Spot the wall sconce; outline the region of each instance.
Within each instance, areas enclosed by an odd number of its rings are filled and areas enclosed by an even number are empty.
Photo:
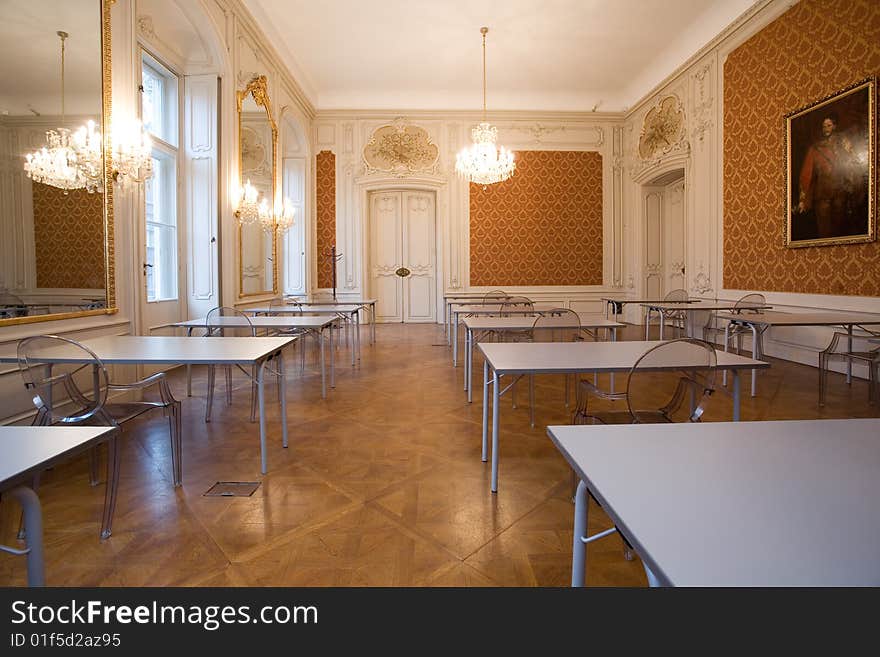
[[[273,217],[268,217],[265,222],[261,216],[264,231],[269,232],[276,230],[283,235],[288,229],[294,225],[295,208],[290,200],[285,198],[283,202],[281,214],[277,214]]]
[[[234,214],[240,225],[244,226],[259,222],[263,230],[267,233],[277,232],[284,234],[294,223],[295,208],[290,200],[285,197],[280,213],[271,211],[267,199],[260,199],[258,190],[247,180],[240,192],[238,206]]]

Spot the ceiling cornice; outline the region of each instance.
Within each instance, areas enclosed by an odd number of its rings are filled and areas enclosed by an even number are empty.
[[[447,120],[480,121],[484,115],[479,111],[469,110],[363,110],[351,109],[345,110],[334,109],[330,110],[317,110],[315,117],[315,121],[384,119],[403,116],[409,119],[430,120]],[[497,110],[486,113],[486,118],[491,122],[514,121],[549,121],[571,123],[621,123],[625,118],[624,112],[579,112],[561,111],[557,112],[542,110],[535,111],[517,110]]]

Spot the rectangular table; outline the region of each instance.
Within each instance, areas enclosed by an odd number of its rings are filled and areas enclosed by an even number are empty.
[[[485,303],[479,301],[472,303],[452,304],[453,328],[452,338],[453,356],[453,366],[457,368],[458,342],[458,327],[462,316],[475,316],[498,315],[501,311],[501,306],[505,301],[490,301]],[[504,310],[504,315],[530,315],[538,314],[561,307],[556,304],[544,303],[533,303],[530,307],[510,308]]]
[[[376,311],[375,309],[378,298],[366,298],[364,299],[351,299],[338,301],[331,299],[307,301],[298,301],[299,304],[305,306],[339,306],[356,305],[363,308],[369,307],[371,330],[371,344],[375,344],[376,338]]]
[[[634,299],[619,297],[602,297],[601,299],[605,304],[605,317],[609,318],[609,308],[613,309],[616,320],[626,304],[642,304],[662,303],[664,300],[656,299]],[[699,300],[689,300],[681,303],[692,303]]]
[[[584,586],[588,490],[643,560],[651,585],[728,587],[733,586],[880,586],[880,423],[880,419],[820,420],[628,425],[612,426],[550,426],[547,433],[579,477],[574,514],[572,586]]]
[[[211,328],[239,328],[246,329],[251,326],[256,329],[278,330],[299,329],[316,337],[320,344],[322,388],[322,398],[326,398],[327,390],[326,384],[325,347],[325,340],[324,331],[333,324],[336,318],[331,316],[313,316],[283,315],[248,318],[249,324],[241,318],[233,316],[212,318]],[[187,336],[191,336],[195,329],[207,329],[206,318],[171,323],[170,326],[178,327],[187,329]],[[331,329],[329,338],[330,348],[330,378],[331,388],[335,388],[335,354],[333,346],[333,333]],[[187,395],[191,397],[191,388],[190,365],[187,365]]]
[[[482,299],[490,299],[497,300],[510,298],[512,295],[503,292],[497,293],[460,292],[458,293],[448,293],[443,296],[444,302],[444,331],[447,338],[447,344],[451,344],[451,305],[457,301],[478,301]]]
[[[824,326],[844,328],[848,334],[848,349],[852,350],[853,331],[855,326],[880,325],[880,315],[863,313],[847,312],[823,312],[789,313],[779,311],[736,314],[720,313],[715,317],[728,321],[725,331],[725,351],[727,351],[728,333],[731,324],[738,324],[749,327],[753,335],[752,348],[753,357],[760,357],[758,333],[759,327],[768,328],[774,326],[790,327],[803,326]],[[852,364],[850,360],[847,365],[847,384],[852,381]],[[755,396],[755,377],[753,373],[752,384],[752,396]]]
[[[713,301],[705,300],[682,302],[657,302],[642,303],[641,305],[646,308],[646,340],[650,338],[650,319],[652,312],[656,311],[660,319],[660,340],[664,339],[664,325],[663,316],[664,312],[673,311],[684,312],[687,316],[687,327],[686,332],[689,336],[696,337],[692,323],[693,313],[699,311],[724,311],[757,310],[768,309],[773,306],[765,304],[750,304],[746,307],[737,306],[737,302],[720,300]]]
[[[481,337],[491,332],[500,333],[505,333],[528,330],[532,328],[538,315],[515,314],[508,317],[478,316],[465,317],[463,321],[466,328],[464,375],[464,389],[467,393],[468,402],[472,402],[472,380],[474,349],[474,344],[479,342]],[[580,328],[584,334],[595,338],[595,331],[602,329],[609,333],[612,341],[616,341],[618,328],[623,328],[625,325],[594,314],[578,313],[578,325],[573,321],[567,324],[564,317],[557,319],[553,324],[553,328],[564,328],[569,329]]]
[[[487,461],[488,435],[488,393],[490,383],[493,388],[492,411],[492,491],[497,493],[499,452],[500,398],[504,391],[500,389],[501,378],[506,375],[605,373],[627,373],[647,350],[663,341],[624,341],[619,342],[519,343],[482,343],[478,345],[484,356],[482,435],[482,460]],[[717,368],[723,370],[731,370],[733,374],[733,421],[740,420],[740,369],[769,368],[767,363],[724,352],[717,352]],[[683,370],[704,368],[705,364],[682,360],[670,360],[661,370]]]
[[[85,340],[80,342],[93,351],[105,365],[121,364],[132,365],[230,365],[257,366],[257,374],[261,459],[261,473],[265,474],[267,470],[266,431],[264,392],[264,369],[269,358],[275,355],[280,375],[282,436],[283,446],[288,447],[288,439],[286,395],[286,379],[284,375],[283,349],[296,340],[288,337],[188,337],[166,336],[106,336]],[[80,349],[70,353],[50,351],[42,358],[47,362],[64,362],[69,363],[86,362]],[[0,362],[17,362],[16,356],[0,356]]]
[[[116,443],[118,431],[115,427],[0,426],[0,492],[8,493],[21,504],[23,511],[26,548],[22,551],[11,548],[4,550],[17,554],[26,554],[28,586],[43,586],[45,581],[42,533],[42,516],[39,498],[30,486],[34,476],[46,469],[64,461],[104,441],[108,441],[110,448],[108,453],[107,474],[102,530],[102,538],[109,536],[109,525],[112,516],[119,471],[118,464],[119,454]]]
[[[360,330],[359,311],[363,310],[364,306],[356,304],[347,304],[323,305],[315,304],[310,306],[291,304],[282,306],[255,307],[241,309],[246,314],[275,316],[284,315],[321,315],[332,316],[345,322],[346,334],[346,346],[349,346],[349,329],[354,327],[355,335],[354,341],[355,347],[352,351],[352,366],[356,365],[355,360],[360,358]]]

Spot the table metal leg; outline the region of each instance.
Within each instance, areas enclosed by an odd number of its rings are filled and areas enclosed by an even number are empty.
[[[610,376],[610,392],[614,394],[615,388],[615,373],[611,371]],[[617,328],[611,328],[611,341],[616,343],[617,339]],[[577,377],[575,377],[575,385],[577,385]]]
[[[10,490],[8,494],[19,502],[22,508],[26,543],[27,575],[28,587],[41,587],[45,585],[45,571],[43,545],[43,532],[41,506],[38,496],[31,488],[21,486]]]
[[[753,338],[752,353],[752,357],[754,360],[758,360],[759,351],[758,346],[758,336],[757,329],[755,324],[750,324],[750,326]],[[757,369],[751,369],[751,396],[756,397],[756,383]]]
[[[499,441],[499,434],[500,424],[499,420],[500,406],[500,377],[496,369],[493,373],[493,418],[492,447],[492,462],[491,489],[493,493],[497,492],[498,482]]]
[[[331,324],[330,333],[330,343],[329,347],[330,353],[330,387],[335,389],[335,361],[334,338],[334,334]]]
[[[727,352],[729,351],[729,332],[731,324],[729,321],[725,327],[724,344],[724,351]],[[722,383],[726,388],[727,382],[727,370],[725,369],[722,373]]]
[[[286,389],[286,375],[285,371],[283,351],[279,351],[277,355],[278,365],[279,380],[281,392],[281,410],[282,432],[282,444],[284,448],[288,448],[288,435],[287,412]]]
[[[264,387],[264,371],[266,360],[264,360],[258,365],[257,372],[258,402],[259,410],[260,438],[261,460],[261,473],[266,474],[267,468],[266,422]]]
[[[326,377],[325,339],[325,332],[322,328],[318,334],[320,345],[321,370],[322,384],[322,398],[326,398],[327,394]]]
[[[490,381],[489,378],[489,364],[487,360],[484,360],[483,389],[482,427],[482,453],[481,460],[486,463],[488,456],[488,442],[487,438],[488,428],[488,390]]]
[[[741,400],[740,379],[740,375],[739,370],[733,370],[733,421],[740,421],[740,404]]]
[[[852,353],[853,333],[853,325],[851,324],[847,326],[848,340],[848,344],[847,349],[848,353]],[[852,359],[849,357],[847,357],[847,364],[846,383],[851,385],[852,379]]]
[[[650,339],[650,325],[651,309],[647,307],[645,315],[645,339],[646,341]]]
[[[458,342],[457,338],[458,334],[458,325],[459,321],[458,313],[455,311],[453,319],[453,366],[457,367],[458,346]]]
[[[361,344],[360,325],[360,321],[359,319],[360,315],[360,311],[355,311],[354,315],[354,319],[356,334],[355,338],[357,351],[357,360],[360,361],[361,357]]]
[[[584,540],[587,536],[588,504],[587,486],[583,481],[579,481],[575,497],[572,567],[571,587],[583,587],[585,583],[586,551],[586,544]]]
[[[187,363],[186,367],[187,383],[187,396],[190,397],[192,396],[192,365]],[[187,337],[191,337],[193,329],[193,327],[188,327],[187,333]]]
[[[468,386],[468,368],[470,360],[470,341],[472,334],[470,329],[466,327],[465,331],[464,356],[463,379],[463,388],[465,392],[467,392]]]

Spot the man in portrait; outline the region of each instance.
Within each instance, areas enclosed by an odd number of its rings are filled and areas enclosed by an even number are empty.
[[[849,139],[837,132],[839,121],[835,112],[824,114],[821,123],[821,136],[809,146],[799,174],[799,194],[795,212],[802,214],[812,210],[815,216],[817,238],[829,238],[847,234],[852,224],[851,217],[860,200],[857,196],[860,189],[860,166]]]

